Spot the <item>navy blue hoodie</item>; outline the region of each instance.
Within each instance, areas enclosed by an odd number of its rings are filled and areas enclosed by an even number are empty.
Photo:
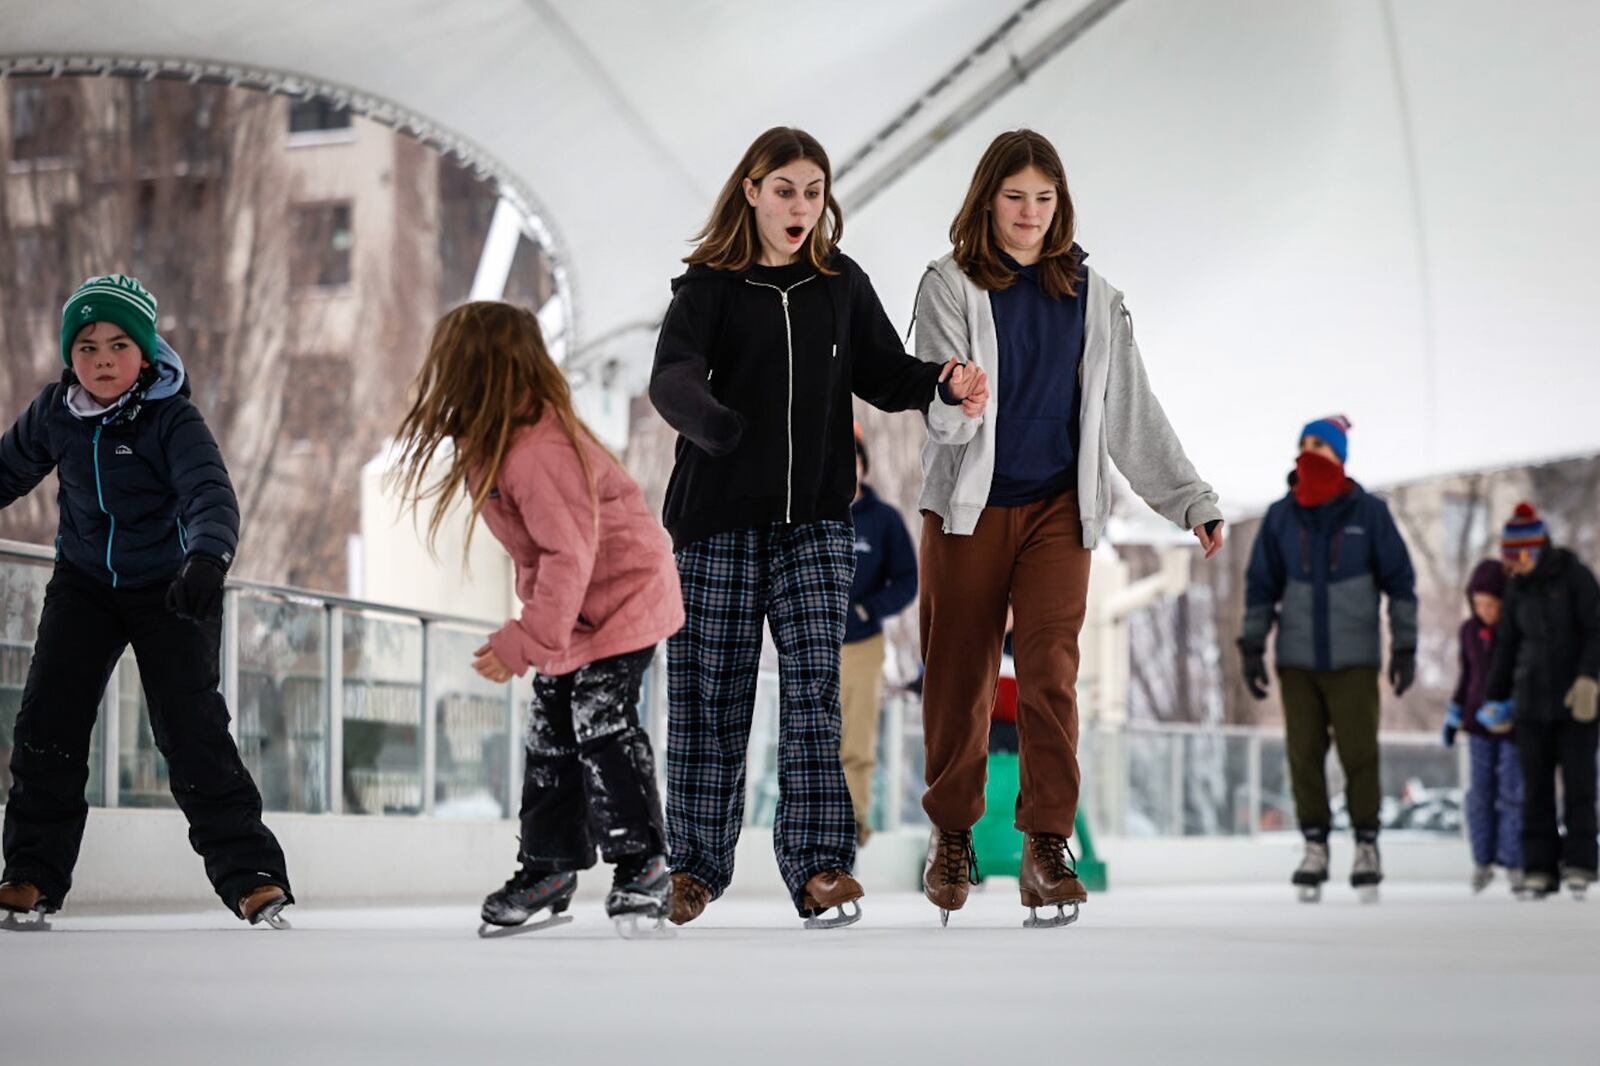
[[[905,523],[897,510],[881,500],[868,485],[860,485],[861,498],[852,504],[851,514],[855,529],[856,565],[845,632],[845,644],[870,638],[881,632],[884,620],[904,610],[916,596],[918,588],[917,561]]]
[[[115,588],[136,588],[170,581],[188,555],[207,555],[227,569],[237,551],[239,506],[217,443],[193,403],[182,362],[162,340],[157,355],[132,392],[106,412],[86,417],[69,410],[68,401],[78,381],[70,369],[44,389],[0,440],[0,508],[31,492],[54,467],[58,476],[59,525],[56,540],[57,558]]]

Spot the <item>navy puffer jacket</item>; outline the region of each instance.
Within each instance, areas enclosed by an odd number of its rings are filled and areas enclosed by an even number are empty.
[[[207,555],[229,567],[237,548],[240,519],[237,499],[217,443],[190,397],[189,385],[179,358],[162,340],[155,362],[125,401],[100,415],[85,417],[69,409],[68,398],[77,379],[69,369],[58,382],[47,385],[0,441],[0,508],[31,492],[53,467],[58,473],[59,526],[56,541],[57,557],[116,588],[137,588],[171,580],[188,555]]]

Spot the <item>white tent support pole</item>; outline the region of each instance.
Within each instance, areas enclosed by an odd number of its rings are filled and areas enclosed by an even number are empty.
[[[522,231],[522,217],[511,201],[503,197],[497,201],[470,291],[470,300],[499,300],[503,298]]]

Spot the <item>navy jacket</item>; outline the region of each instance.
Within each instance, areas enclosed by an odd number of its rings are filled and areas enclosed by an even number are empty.
[[[917,562],[910,537],[902,517],[895,508],[881,500],[869,486],[861,485],[862,498],[852,504],[851,513],[855,528],[856,565],[845,632],[845,644],[869,638],[881,632],[883,621],[905,609],[916,596],[918,588]]]
[[[1247,574],[1247,608],[1240,648],[1260,653],[1275,622],[1278,627],[1276,658],[1278,667],[1327,671],[1358,666],[1381,667],[1379,593],[1387,595],[1393,652],[1415,651],[1419,637],[1414,573],[1409,554],[1385,502],[1352,482],[1351,491],[1320,507],[1303,508],[1290,493],[1270,507],[1255,541]]]
[[[56,540],[57,558],[115,588],[137,588],[171,580],[188,554],[204,554],[230,566],[238,544],[239,506],[217,443],[190,398],[181,363],[163,343],[158,365],[141,380],[140,391],[119,407],[100,416],[82,419],[67,408],[67,396],[76,379],[69,369],[58,382],[47,385],[0,441],[0,508],[29,493],[54,467],[58,476],[59,527]]]

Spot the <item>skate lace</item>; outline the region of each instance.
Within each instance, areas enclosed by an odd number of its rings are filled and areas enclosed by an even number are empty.
[[[1377,869],[1379,862],[1379,855],[1376,845],[1368,842],[1359,842],[1356,847],[1357,853],[1356,866],[1363,869]]]
[[[1044,868],[1051,880],[1059,880],[1065,877],[1076,878],[1076,858],[1071,850],[1066,837],[1054,834],[1039,833],[1031,835],[1030,844],[1035,858]]]
[[[943,885],[959,885],[964,878],[972,884],[981,883],[970,832],[939,832],[939,870]]]

